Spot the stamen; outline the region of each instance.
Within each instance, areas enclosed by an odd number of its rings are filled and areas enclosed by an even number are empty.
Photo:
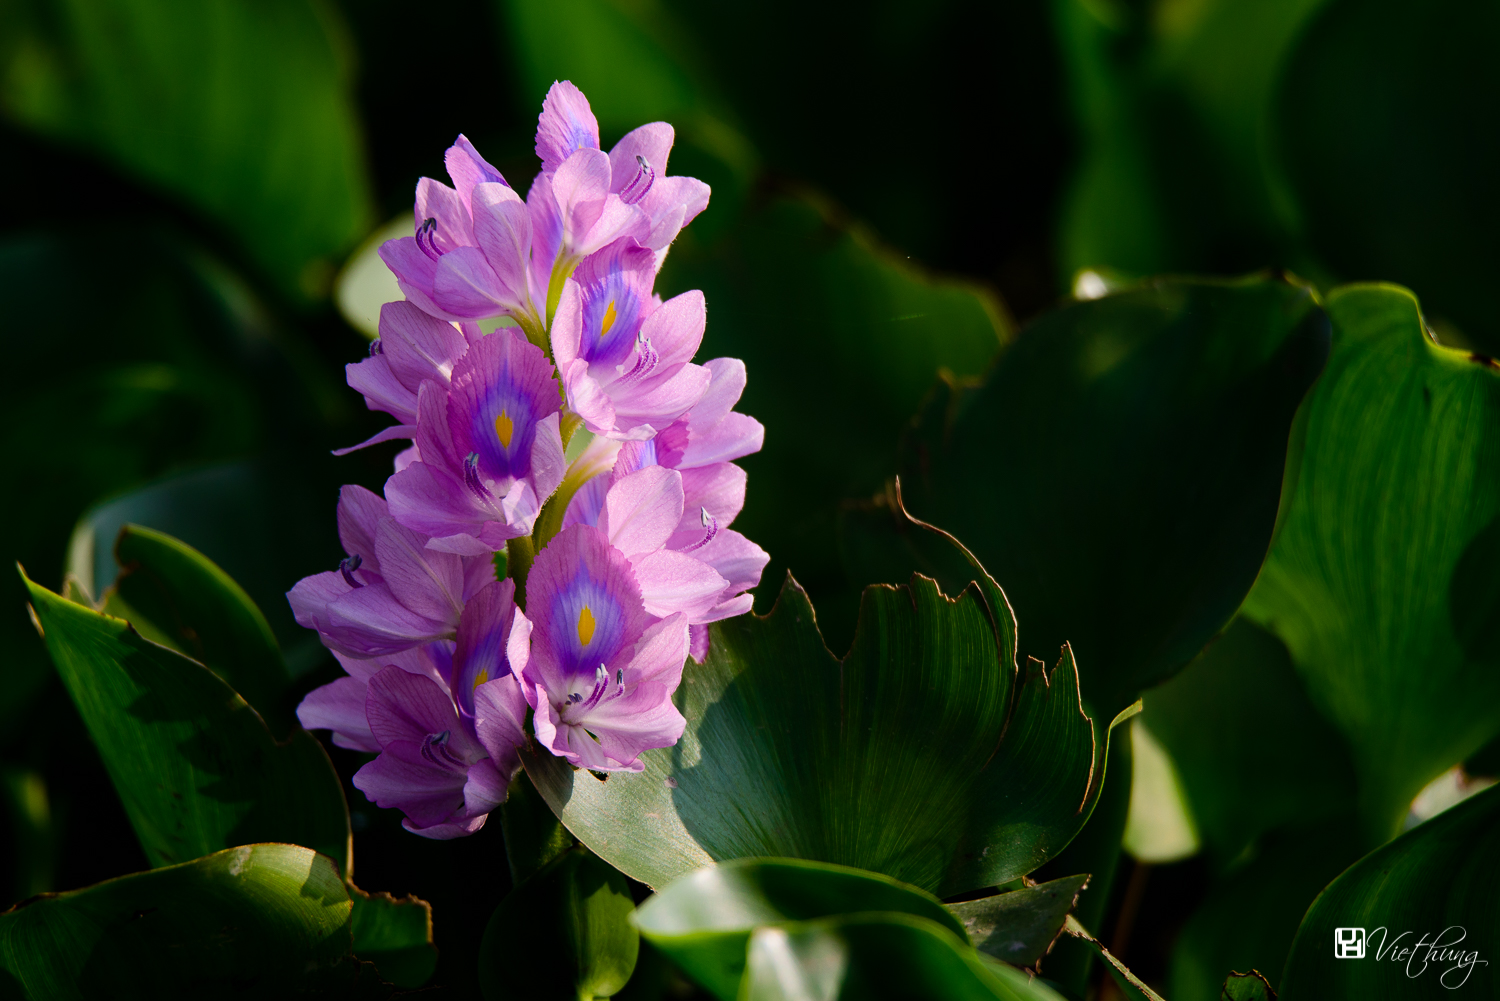
[[[374,357],[383,353],[383,346],[380,338],[376,337],[369,345],[369,356]]]
[[[464,459],[464,483],[481,501],[493,501],[493,495],[481,480],[478,468],[478,462],[479,458],[477,452],[472,452]]]
[[[436,246],[435,237],[436,222],[435,218],[427,218],[416,232],[415,236],[417,244],[429,258],[435,261],[441,257],[443,252]]]
[[[362,557],[355,554],[340,561],[339,570],[347,584],[353,588],[362,588],[365,584],[353,576],[354,571],[358,570],[362,564]]]
[[[636,158],[638,169],[636,174],[620,193],[621,201],[628,205],[637,203],[648,193],[654,181],[654,170],[643,156],[637,154]]]
[[[707,511],[706,507],[700,507],[700,513],[701,523],[706,530],[705,538],[681,551],[685,553],[689,553],[701,548],[709,543],[716,536],[718,527],[716,519]]]
[[[637,380],[647,377],[660,359],[651,344],[650,338],[641,333],[637,338],[636,346],[638,353],[637,361],[630,371],[621,376],[622,380]]]
[[[444,766],[458,765],[462,767],[463,763],[452,751],[448,745],[451,731],[445,730],[437,734],[429,734],[424,741],[420,752],[424,759],[436,765]]]

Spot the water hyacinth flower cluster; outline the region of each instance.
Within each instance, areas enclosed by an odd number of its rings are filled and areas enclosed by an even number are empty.
[[[686,723],[672,701],[687,658],[707,655],[708,623],[747,611],[768,556],[730,526],[744,503],[746,475],[733,461],[761,448],[763,427],[734,409],[746,383],[744,363],[725,358],[693,363],[706,327],[705,297],[695,290],[663,302],[652,286],[673,239],[708,204],[708,185],[666,173],[674,132],[665,122],[641,126],[606,153],[584,94],[564,81],[547,94],[535,141],[542,167],[523,198],[463,135],[446,153],[450,186],[425,177],[416,187],[415,234],[380,248],[406,299],[384,305],[369,357],[347,367],[349,385],[398,422],[357,447],[409,438],[380,497],[355,485],[342,490],[336,518],[346,557],[337,568],[300,581],[288,596],[299,623],[318,632],[347,674],[308,695],[297,710],[304,727],[331,729],[335,745],[377,754],[353,779],[374,803],[403,810],[407,830],[436,839],[472,834],[505,798],[525,741],[595,772],[640,771],[642,752],[676,743]],[[486,335],[479,321],[501,323]]]

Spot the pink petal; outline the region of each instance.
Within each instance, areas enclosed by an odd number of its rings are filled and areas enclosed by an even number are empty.
[[[599,126],[586,98],[578,88],[568,81],[553,83],[544,101],[543,109],[539,117],[535,146],[536,155],[542,160],[544,172],[557,172],[572,153],[583,148],[599,149]]]
[[[632,569],[641,588],[644,607],[649,614],[664,617],[680,611],[695,621],[716,604],[729,582],[708,565],[691,556],[669,550],[659,550],[632,561]]]
[[[649,466],[626,476],[612,485],[606,495],[598,526],[610,540],[611,544],[630,558],[660,550],[682,519],[684,498],[682,478],[678,471],[659,466]]]

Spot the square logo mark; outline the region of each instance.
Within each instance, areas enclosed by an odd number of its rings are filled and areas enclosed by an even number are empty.
[[[1361,959],[1365,957],[1366,935],[1364,928],[1346,927],[1335,929],[1335,957],[1342,959]]]

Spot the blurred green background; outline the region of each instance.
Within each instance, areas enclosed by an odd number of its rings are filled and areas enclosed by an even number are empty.
[[[751,374],[741,408],[766,424],[765,452],[745,460],[751,487],[738,527],[771,553],[761,610],[790,568],[813,596],[829,646],[842,653],[852,635],[859,586],[839,558],[840,506],[877,494],[897,467],[897,440],[942,372],[959,385],[978,378],[1027,321],[1077,292],[1087,297],[1144,275],[1288,269],[1319,285],[1378,278],[1411,286],[1446,344],[1500,352],[1500,321],[1487,305],[1500,257],[1500,135],[1490,122],[1500,89],[1500,3],[1447,0],[951,0],[853,5],[703,0],[461,0],[437,6],[385,0],[11,0],[0,6],[0,292],[8,352],[3,507],[12,554],[40,584],[57,588],[68,565],[102,590],[115,572],[109,548],[119,523],[138,520],[184,537],[238,578],[268,613],[303,692],[333,676],[333,662],[293,625],[281,594],[301,576],[331,567],[340,555],[332,515],[339,483],[381,486],[395,445],[334,459],[328,454],[385,424],[343,386],[341,366],[364,355],[366,340],[334,305],[340,271],[378,227],[408,216],[416,178],[442,175],[442,152],[461,131],[519,188],[530,180],[536,110],[553,79],[571,79],[589,95],[607,146],[635,125],[665,118],[678,128],[670,169],[711,183],[712,204],[676,243],[657,285],[663,296],[702,287],[711,309],[703,356],[742,356]],[[146,867],[105,775],[7,576],[0,620],[0,765],[9,820],[0,835],[0,904]],[[496,825],[460,843],[415,840],[350,788],[361,883],[433,900],[443,983],[456,997],[470,994],[479,930],[509,883]],[[1181,927],[1222,874],[1200,858],[1160,869],[1137,915],[1131,966],[1162,983]],[[1313,886],[1343,863],[1304,862]],[[346,778],[361,759],[332,750]]]

